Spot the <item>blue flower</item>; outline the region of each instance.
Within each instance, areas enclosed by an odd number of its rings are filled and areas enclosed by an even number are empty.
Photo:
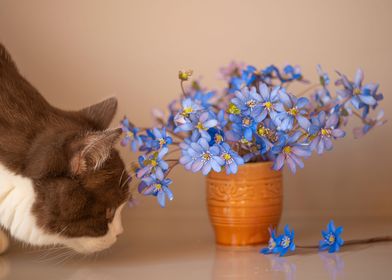
[[[321,86],[324,87],[328,86],[330,82],[330,79],[327,73],[322,70],[321,65],[317,65],[317,70],[319,77]]]
[[[217,124],[217,126],[222,129],[224,129],[228,122],[227,119],[227,115],[226,117],[225,112],[224,110],[220,110],[217,115],[218,126]]]
[[[364,119],[364,123],[365,123],[363,127],[358,127],[354,128],[354,134],[355,138],[359,138],[363,136],[369,132],[369,131],[375,127],[380,126],[386,123],[386,120],[383,120],[384,112],[383,110],[380,110],[375,118],[371,118],[367,117]]]
[[[218,122],[215,118],[213,113],[208,111],[202,112],[199,116],[194,118],[190,121],[184,124],[177,127],[175,131],[175,132],[182,131],[191,131],[195,129],[197,129],[199,132],[203,137],[207,137],[208,135],[207,130],[210,128],[217,126]]]
[[[210,137],[209,144],[211,146],[215,145],[216,144],[221,144],[225,139],[225,135],[223,131],[223,130],[212,127],[213,128],[209,128],[207,131]],[[206,138],[205,136],[204,138]]]
[[[263,110],[261,103],[262,99],[260,94],[257,93],[256,88],[252,87],[249,91],[249,87],[244,87],[241,91],[237,91],[235,94],[235,98],[231,99],[231,103],[235,105],[238,109],[240,109],[243,114],[250,114],[250,112],[255,111],[255,114],[261,114]]]
[[[172,179],[164,178],[163,176],[159,176],[152,174],[154,175],[148,176],[150,177],[143,178],[141,183],[139,186],[139,192],[145,195],[153,195],[157,197],[157,200],[161,207],[165,207],[166,196],[170,201],[174,198],[172,191],[171,191],[168,186],[172,183]]]
[[[300,131],[296,131],[293,135],[289,136],[285,134],[280,134],[278,142],[272,147],[271,152],[277,155],[274,161],[273,170],[280,170],[284,165],[285,162],[293,173],[295,173],[297,164],[302,169],[304,165],[300,157],[309,157],[311,154],[311,150],[309,149],[309,145],[303,144],[298,142],[299,138],[303,135]]]
[[[283,70],[283,74],[275,65],[271,65],[262,70],[262,74],[266,77],[262,77],[265,78],[263,79],[269,81],[273,78],[275,77],[279,79],[281,83],[292,82],[290,81],[297,80],[301,80],[302,78],[302,74],[300,68],[297,66],[293,67],[292,65],[286,65]],[[273,75],[275,74],[276,76]]]
[[[207,130],[216,126],[217,126],[218,122],[213,114],[207,111],[208,112],[203,112],[200,116],[195,127],[200,133],[203,137],[206,137],[208,134]]]
[[[268,243],[268,247],[260,249],[260,253],[267,255],[265,254],[277,254],[278,252],[278,248],[277,246],[278,242],[278,238],[277,238],[275,229],[269,228],[270,238]]]
[[[239,164],[240,165],[244,165],[244,161],[237,153],[233,151],[227,143],[223,143],[220,145],[221,151],[221,156],[225,163],[224,162],[225,169],[226,167],[226,172],[228,175],[237,173]]]
[[[332,139],[341,138],[345,136],[345,132],[337,127],[339,121],[339,117],[337,113],[332,113],[327,117],[326,113],[323,111],[318,114],[317,118],[312,116],[311,123],[309,130],[311,140],[310,145],[311,150],[317,150],[318,154],[322,154],[325,150],[329,151],[333,148]]]
[[[343,246],[344,242],[342,238],[340,236],[343,230],[343,227],[341,227],[335,228],[335,226],[333,220],[331,220],[328,225],[327,227],[327,231],[322,231],[323,240],[320,241],[319,246],[320,251],[328,250],[329,253],[333,253],[339,251],[341,246]]]
[[[250,86],[255,80],[256,78],[256,70],[258,70],[254,67],[249,65],[244,69],[240,70],[240,72],[241,72],[239,76],[235,76],[231,78],[230,83],[231,86],[229,92],[234,92],[240,90],[244,87]]]
[[[180,163],[184,165],[186,169],[190,169],[193,173],[202,170],[203,175],[207,175],[212,169],[217,172],[221,172],[221,167],[226,163],[220,156],[220,148],[216,145],[210,147],[206,138],[201,138],[196,142],[191,143],[189,148],[183,153],[180,159]]]
[[[322,87],[316,90],[315,92],[312,96],[313,98],[317,103],[320,107],[325,106],[331,103],[333,99],[332,98],[330,93],[328,89],[328,86],[330,82],[330,78],[329,78],[328,74],[323,71],[320,65],[317,65],[317,71],[319,75],[320,83]]]
[[[277,111],[280,112],[284,111],[284,107],[282,103],[281,103],[279,99],[279,95],[280,87],[274,87],[271,92],[266,83],[260,83],[259,88],[259,89],[261,96],[261,103],[264,110],[263,110],[262,114],[266,114],[268,113],[271,118],[274,118]]]
[[[191,117],[195,114],[202,110],[202,107],[193,100],[191,98],[187,98],[182,101],[182,110],[175,115],[174,120],[175,124],[179,127],[185,126],[191,123]],[[184,130],[182,131],[186,131],[188,130]]]
[[[193,157],[189,155],[188,151],[190,148],[192,143],[196,143],[201,137],[200,133],[196,130],[194,130],[191,135],[190,137],[184,139],[184,141],[180,143],[179,147],[181,148],[181,153],[183,157],[191,157],[191,158]],[[184,165],[185,169],[190,170],[193,163],[193,161],[189,161],[185,164],[184,162]]]
[[[203,108],[207,108],[211,106],[210,101],[210,99],[214,97],[215,95],[215,93],[211,91],[212,92],[204,92],[200,90],[197,90],[194,95],[194,100],[198,102]]]
[[[305,129],[309,127],[310,123],[308,119],[303,116],[307,113],[304,108],[309,102],[308,98],[302,97],[298,99],[294,96],[290,96],[282,90],[280,93],[280,97],[282,102],[286,107],[284,111],[277,113],[273,120],[277,126],[277,130],[287,131],[293,129],[294,125],[294,121],[297,120],[299,126]]]
[[[288,80],[300,80],[302,79],[302,75],[301,70],[299,66],[286,65],[283,70],[284,74],[285,74],[290,77]]]
[[[157,128],[154,128],[152,131],[154,135],[156,143],[157,146],[161,148],[166,147],[171,144],[172,144],[173,141],[171,137],[166,135],[166,128],[162,128],[161,130]]]
[[[283,234],[279,236],[278,235],[276,248],[277,254],[278,252],[280,257],[284,256],[290,249],[290,251],[294,251],[296,247],[294,241],[294,236],[295,238],[294,231],[295,230],[290,230],[289,226],[287,224],[284,229],[284,234]]]
[[[163,177],[164,172],[169,169],[167,162],[163,160],[163,157],[167,154],[168,150],[168,148],[162,148],[159,152],[155,152],[148,156],[149,157],[144,156],[140,156],[139,159],[139,163],[141,167],[138,169],[136,174],[138,178],[142,178],[150,174],[156,174],[157,177]]]
[[[340,79],[335,83],[339,85],[342,84],[345,88],[342,90],[337,90],[337,93],[343,98],[350,98],[351,103],[356,109],[360,109],[367,105],[368,106],[376,106],[377,103],[376,94],[378,87],[377,85],[371,84],[362,85],[364,77],[363,71],[360,69],[358,69],[355,76],[354,82],[349,81],[345,75],[340,74]],[[382,95],[377,97],[382,99]]]
[[[260,114],[259,110],[251,110],[253,111],[243,114],[230,114],[229,119],[232,123],[231,130],[227,132],[227,137],[232,141],[237,141],[244,137],[248,141],[252,141],[253,132],[256,132],[257,126],[261,121],[263,121],[266,116],[262,114]]]
[[[266,119],[265,121],[258,124],[256,131],[256,143],[259,144],[262,149],[260,149],[260,153],[263,154],[270,150],[273,146],[273,143],[277,141],[277,137],[275,132],[276,128],[272,120],[270,119]]]
[[[160,146],[159,141],[157,141],[155,134],[154,134],[152,129],[147,129],[146,131],[146,135],[140,135],[140,137],[142,140],[142,144],[139,150],[143,152],[149,153],[152,151],[156,151],[160,149]]]
[[[125,136],[121,143],[123,146],[127,146],[129,143],[132,150],[133,152],[137,151],[138,147],[142,145],[142,140],[138,134],[140,130],[133,125],[129,121],[125,116],[124,118],[121,122],[121,126],[122,130],[125,135]]]

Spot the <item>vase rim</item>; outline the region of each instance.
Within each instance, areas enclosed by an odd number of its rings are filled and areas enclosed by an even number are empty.
[[[243,165],[273,165],[273,161],[261,161],[257,162],[248,162]]]

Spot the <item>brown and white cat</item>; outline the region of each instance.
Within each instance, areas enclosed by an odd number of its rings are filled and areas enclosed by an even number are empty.
[[[22,77],[6,49],[0,43],[0,223],[13,237],[31,245],[64,245],[81,253],[90,253],[106,249],[115,243],[118,235],[122,232],[121,211],[129,196],[129,188],[127,182],[127,176],[123,176],[124,164],[117,151],[112,148],[121,135],[121,129],[107,129],[117,109],[117,102],[114,97],[80,111],[64,111],[50,105],[29,82]],[[0,230],[0,252],[5,250],[8,245],[6,235]]]

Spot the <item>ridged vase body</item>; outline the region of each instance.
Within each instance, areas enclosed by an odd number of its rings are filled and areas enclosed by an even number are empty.
[[[259,163],[250,163],[239,167],[238,173],[229,175],[224,172],[219,173],[211,172],[207,177],[207,201],[209,216],[215,232],[216,242],[222,245],[232,245],[237,246],[258,244],[267,242],[269,238],[268,227],[277,227],[282,213],[283,188],[282,183],[282,172],[272,170],[272,162],[261,162]]]

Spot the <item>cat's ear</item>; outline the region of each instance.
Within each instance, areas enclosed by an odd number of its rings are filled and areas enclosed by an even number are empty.
[[[8,66],[17,70],[16,66],[14,62],[11,57],[11,56],[4,46],[0,42],[0,66]]]
[[[73,175],[81,175],[89,170],[95,170],[99,169],[102,165],[109,157],[114,144],[118,141],[122,131],[121,127],[116,129],[110,129],[103,131],[91,132],[82,137],[80,141],[80,149],[72,157],[70,163],[70,170]]]
[[[95,124],[97,129],[105,129],[110,125],[111,121],[112,121],[117,109],[117,100],[115,97],[111,97],[101,102],[81,110],[80,112],[92,122]]]

